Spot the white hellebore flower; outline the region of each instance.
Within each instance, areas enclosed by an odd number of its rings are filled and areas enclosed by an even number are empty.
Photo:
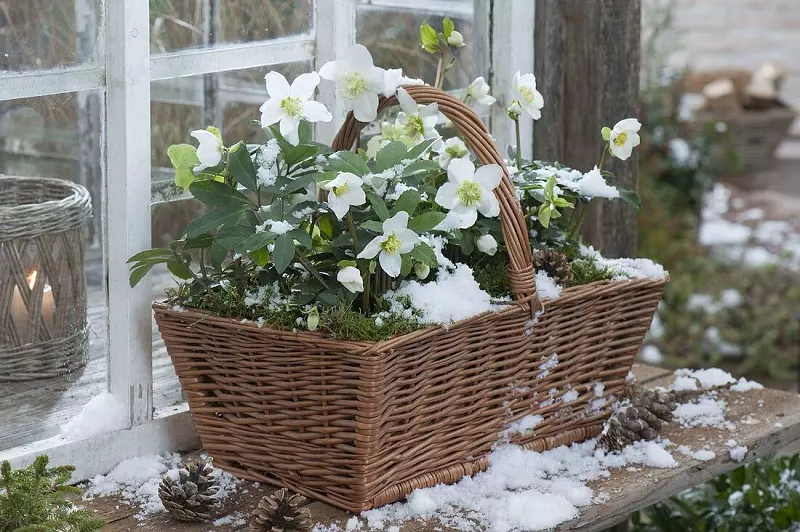
[[[629,118],[620,121],[614,126],[610,133],[609,141],[609,148],[612,154],[621,160],[626,160],[631,156],[633,149],[640,144],[640,139],[638,132],[642,126],[636,118]]]
[[[498,244],[495,238],[489,234],[481,235],[477,240],[477,246],[480,251],[488,255],[492,256],[496,254],[498,248]]]
[[[436,203],[450,211],[448,218],[452,215],[459,217],[454,227],[463,228],[470,228],[476,221],[478,212],[487,217],[497,217],[500,212],[500,205],[493,191],[500,183],[503,175],[502,168],[498,164],[483,165],[476,171],[473,163],[467,159],[455,159],[450,162],[447,171],[449,180],[441,186],[437,192],[435,199]]]
[[[514,75],[512,84],[513,98],[511,109],[514,113],[519,114],[520,110],[527,112],[534,120],[538,120],[541,116],[541,110],[544,105],[544,101],[542,96],[536,89],[536,81],[533,74],[520,75],[519,71]]]
[[[381,268],[391,277],[396,277],[400,274],[402,262],[401,255],[410,253],[419,241],[419,236],[407,227],[409,216],[407,212],[401,211],[383,222],[383,234],[374,238],[357,257],[371,259],[378,255]]]
[[[425,85],[424,81],[420,79],[406,77],[401,69],[386,69],[384,72],[384,82],[383,95],[388,98],[395,95],[399,87],[405,85]]]
[[[490,87],[482,76],[475,79],[467,88],[467,100],[471,99],[476,104],[486,106],[491,106],[496,102],[496,98],[495,98],[489,94]]]
[[[384,70],[374,66],[372,57],[368,50],[363,45],[355,44],[348,49],[342,59],[328,62],[320,68],[319,75],[323,78],[336,82],[339,93],[345,100],[345,106],[348,111],[352,109],[356,119],[362,122],[371,122],[377,117],[378,95],[384,91]]]
[[[404,88],[398,88],[397,93],[397,98],[401,108],[402,112],[398,114],[397,123],[401,126],[403,134],[415,144],[427,139],[440,139],[440,135],[436,128],[439,118],[438,103],[433,103],[423,107],[418,106]],[[437,151],[441,144],[440,140],[433,143],[433,149]]]
[[[348,290],[353,293],[363,292],[364,289],[363,280],[361,273],[358,269],[352,266],[347,266],[341,269],[340,269],[337,275],[337,280]]]
[[[461,139],[457,137],[453,137],[448,139],[441,145],[439,150],[437,150],[439,154],[437,159],[439,166],[443,169],[447,169],[451,161],[455,159],[466,158],[469,154],[467,147]]]
[[[337,177],[322,186],[325,190],[329,191],[327,201],[330,207],[338,219],[342,219],[347,213],[351,206],[356,206],[363,205],[366,201],[366,195],[362,188],[363,180],[358,176],[349,172],[344,172],[337,175]]]
[[[217,166],[222,160],[224,147],[221,139],[209,131],[205,130],[195,130],[190,133],[191,136],[199,141],[199,145],[196,154],[200,164],[194,167],[194,172],[201,172],[207,168],[211,168]]]
[[[450,35],[447,39],[447,43],[452,46],[458,48],[465,46],[465,44],[463,36],[460,32],[453,30]]]
[[[272,71],[265,76],[267,90],[270,97],[260,108],[262,127],[267,127],[279,121],[280,132],[290,144],[296,145],[299,141],[298,130],[300,122],[303,118],[310,122],[327,122],[332,120],[332,115],[323,104],[310,99],[320,81],[319,75],[314,72],[302,74],[296,78],[290,86],[285,77],[278,72]]]

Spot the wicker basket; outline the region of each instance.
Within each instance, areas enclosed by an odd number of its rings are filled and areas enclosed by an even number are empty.
[[[533,433],[514,440],[538,451],[598,435],[608,407],[597,407],[595,385],[603,382],[606,397],[620,392],[667,281],[601,282],[565,290],[535,320],[531,316],[542,307],[535,295],[530,245],[521,210],[507,174],[498,190],[504,235],[510,257],[509,272],[517,303],[501,312],[483,314],[446,327],[432,327],[375,343],[335,340],[316,333],[261,329],[255,324],[193,311],[174,311],[166,305],[154,305],[158,325],[186,395],[203,445],[218,466],[244,478],[284,486],[356,513],[399,500],[415,489],[454,481],[487,468],[487,455],[509,424],[533,413],[544,417]],[[414,85],[406,90],[419,104],[438,102],[440,110],[452,120],[482,164],[503,162],[481,119],[456,98],[431,87]],[[362,125],[350,115],[332,145],[335,150],[355,147]],[[548,370],[540,366],[555,353],[559,364]],[[380,110],[396,104],[396,98],[381,99]]]
[[[83,271],[84,243],[83,226],[91,216],[91,201],[87,189],[68,181],[56,179],[0,176],[0,382],[21,381],[62,376],[84,365],[87,334],[85,283]]]
[[[775,152],[787,133],[796,117],[796,112],[787,106],[765,110],[746,110],[734,113],[714,113],[707,111],[700,111],[693,116],[691,121],[685,124],[688,136],[700,136],[709,123],[723,122],[727,125],[728,135],[724,142],[714,145],[710,154],[710,163],[713,168],[725,171],[737,170],[742,172],[767,168],[776,165]],[[739,165],[731,165],[733,153],[737,154]]]

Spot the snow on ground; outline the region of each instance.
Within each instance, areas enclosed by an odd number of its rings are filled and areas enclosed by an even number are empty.
[[[79,414],[60,427],[60,436],[72,440],[84,439],[97,434],[110,432],[128,427],[129,418],[125,407],[110,393],[106,391],[91,399],[85,406]]]

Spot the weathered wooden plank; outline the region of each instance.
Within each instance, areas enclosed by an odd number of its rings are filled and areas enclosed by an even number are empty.
[[[674,469],[657,469],[641,468],[637,471],[613,470],[610,478],[592,483],[591,488],[609,493],[609,498],[605,503],[582,508],[581,516],[557,529],[594,531],[603,530],[625,520],[629,512],[642,508],[681,492],[704,481],[736,468],[741,464],[730,459],[725,442],[731,438],[748,448],[747,461],[776,452],[800,440],[800,395],[766,389],[744,393],[732,392],[720,392],[728,404],[727,418],[738,423],[735,430],[708,428],[682,429],[674,424],[667,425],[663,436],[677,445],[684,444],[695,450],[706,447],[716,452],[716,458],[707,462],[699,462],[681,455],[671,448],[673,454],[680,465]],[[142,521],[132,517],[129,506],[114,499],[98,499],[87,504],[113,521],[105,530],[113,532],[141,531],[200,532],[209,530],[209,524],[187,524],[174,522],[165,515],[158,515]],[[273,492],[272,487],[246,482],[240,492],[226,501],[219,515],[248,515],[261,496]],[[338,524],[341,530],[352,514],[315,501],[310,507],[314,520],[325,525]],[[638,380],[650,386],[664,385],[671,381],[672,375],[664,369],[638,365],[633,369]],[[413,521],[400,526],[401,532],[423,532],[453,530],[432,521]],[[226,531],[244,531],[246,526],[218,526],[213,530]],[[740,421],[751,416],[758,420],[754,423],[750,418],[745,424]]]
[[[598,0],[592,3],[581,0],[536,0],[535,69],[538,84],[545,99],[545,106],[534,130],[534,158],[552,160],[586,171],[599,163],[603,147],[599,129],[606,125],[611,126],[618,120],[636,115],[640,56],[641,0]],[[584,223],[583,234],[586,241],[602,249],[606,256],[634,256],[636,252],[636,212],[621,202],[605,202],[595,201]],[[634,157],[625,162],[613,161],[606,167],[617,174],[617,183],[627,188],[637,189],[636,157]]]

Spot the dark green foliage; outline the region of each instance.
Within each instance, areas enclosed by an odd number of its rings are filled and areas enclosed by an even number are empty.
[[[505,252],[495,254],[497,255],[491,256],[481,254],[473,266],[473,276],[483,290],[490,294],[492,297],[499,298],[511,296],[512,292],[507,270],[508,256]]]
[[[13,471],[8,461],[4,461],[0,467],[0,532],[92,532],[101,530],[107,524],[101,519],[93,516],[91,511],[86,509],[75,510],[73,505],[65,496],[72,494],[80,494],[80,489],[68,485],[75,467],[67,466],[48,468],[48,456],[38,456],[31,465],[26,468]]]
[[[800,524],[800,454],[793,457],[767,458],[741,467],[712,481],[642,511],[631,515],[631,530],[637,532],[764,532],[794,529]]]

